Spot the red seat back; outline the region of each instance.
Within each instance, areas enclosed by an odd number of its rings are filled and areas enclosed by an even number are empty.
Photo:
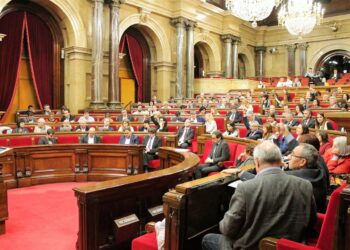
[[[248,131],[245,127],[243,128],[239,128],[239,137],[241,138],[245,138],[248,132]]]
[[[120,136],[118,135],[103,135],[102,138],[102,143],[111,144],[118,144],[120,140]]]
[[[33,145],[32,137],[22,136],[18,136],[20,137],[13,137],[9,139],[9,145],[10,147],[25,146],[29,146]]]
[[[204,163],[205,159],[208,158],[208,157],[210,154],[212,146],[212,141],[210,140],[206,140],[204,147],[204,151],[201,159],[201,163]]]
[[[78,144],[79,142],[79,136],[77,135],[59,135],[61,136],[57,136],[57,143],[60,144]]]
[[[328,121],[332,126],[334,130],[338,130],[339,129],[338,125],[335,121],[331,120],[328,120]]]
[[[333,244],[337,225],[337,221],[338,209],[340,201],[340,194],[344,188],[348,186],[348,184],[343,184],[343,185],[336,189],[331,195],[328,205],[323,223],[321,229],[318,240],[316,245],[318,249],[333,249]]]
[[[233,159],[234,163],[238,157],[241,153],[245,152],[245,145],[239,144],[238,143],[236,149],[235,154]]]
[[[225,121],[224,117],[214,117],[214,121],[215,120],[217,125],[217,129],[221,131],[225,131]]]
[[[237,146],[239,144],[233,143],[228,143],[229,149],[229,161],[235,161],[235,157]]]
[[[0,146],[3,146],[7,147],[8,145],[8,139],[4,138],[0,138]]]

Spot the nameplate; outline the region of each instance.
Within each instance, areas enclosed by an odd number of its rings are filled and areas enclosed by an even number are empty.
[[[140,222],[139,221],[138,217],[134,214],[131,214],[131,215],[124,217],[114,220],[114,221],[119,228],[124,226],[132,224],[136,222]]]
[[[158,215],[163,214],[163,205],[158,205],[160,206],[156,206],[148,209],[149,213],[153,216],[157,216]]]

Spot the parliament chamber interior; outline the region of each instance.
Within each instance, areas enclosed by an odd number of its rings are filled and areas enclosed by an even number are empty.
[[[135,250],[292,249],[350,250],[350,0],[50,0],[0,0],[0,250],[44,249],[65,250],[90,250],[129,249]]]

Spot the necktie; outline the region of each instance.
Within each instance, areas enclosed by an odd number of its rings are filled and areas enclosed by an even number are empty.
[[[183,143],[185,138],[185,136],[187,132],[188,129],[186,128],[188,127],[184,128],[184,131],[179,141],[181,143]]]
[[[234,121],[235,115],[235,114],[234,112],[231,116],[230,120],[233,121]]]
[[[146,147],[148,152],[152,147],[152,145],[154,137],[153,137],[151,138],[150,138],[148,142]]]

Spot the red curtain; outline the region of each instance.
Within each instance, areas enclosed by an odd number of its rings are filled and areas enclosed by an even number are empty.
[[[4,111],[8,111],[13,98],[13,94],[15,89],[17,80],[19,73],[19,65],[21,57],[22,51],[24,28],[24,12],[12,12],[1,18],[0,23],[0,32],[7,35],[0,44],[0,110]]]
[[[52,34],[49,28],[46,23],[36,16],[30,13],[26,13],[26,30],[28,47],[29,57],[31,68],[34,86],[37,96],[40,107],[41,109],[44,104],[49,104],[52,108],[53,104],[53,39]]]

